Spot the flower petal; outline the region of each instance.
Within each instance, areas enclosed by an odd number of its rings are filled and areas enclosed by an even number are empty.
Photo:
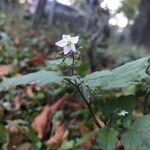
[[[71,51],[76,52],[76,48],[74,44],[71,44],[70,49]]]
[[[67,41],[71,39],[71,37],[72,36],[63,34],[62,37],[64,41]]]
[[[77,37],[71,37],[71,41],[73,44],[77,44],[79,39],[79,36],[75,36]]]
[[[117,114],[120,116],[125,116],[129,113],[127,111],[123,110],[119,113]]]
[[[63,49],[65,55],[69,53],[71,49],[69,48],[71,47],[65,46]]]
[[[63,39],[59,41],[54,44],[58,46],[60,47],[62,47],[66,46],[66,43]]]

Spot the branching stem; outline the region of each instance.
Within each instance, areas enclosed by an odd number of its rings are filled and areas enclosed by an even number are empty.
[[[98,118],[96,118],[91,106],[91,102],[90,104],[88,101],[81,90],[79,85],[77,83],[75,79],[75,83],[74,83],[69,80],[66,80],[75,87],[79,93],[86,104],[89,111],[94,122],[97,126],[98,128],[102,128],[101,127],[97,119]]]

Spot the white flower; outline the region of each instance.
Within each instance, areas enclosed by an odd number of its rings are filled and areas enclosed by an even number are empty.
[[[119,113],[117,114],[120,116],[124,116],[128,114],[128,112],[124,110],[123,110]]]
[[[77,44],[79,39],[79,36],[73,37],[72,37],[69,35],[62,35],[62,40],[59,41],[54,44],[56,45],[63,48],[64,53],[65,55],[69,53],[70,51],[75,52],[76,52],[76,49],[75,44]]]
[[[9,102],[5,102],[2,104],[5,109],[9,111],[11,110],[11,103]]]

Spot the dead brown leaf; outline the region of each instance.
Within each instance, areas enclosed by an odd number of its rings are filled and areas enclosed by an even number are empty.
[[[12,126],[8,128],[9,134],[9,140],[7,144],[6,145],[6,149],[9,150],[13,150],[14,148],[13,147],[18,145],[22,143],[25,138],[23,132],[22,134],[21,130],[13,126]]]
[[[15,98],[14,104],[15,110],[20,110],[22,103],[21,98],[18,94]]]
[[[82,149],[85,150],[83,149],[90,150],[91,150],[93,145],[93,137],[91,137],[91,138],[87,140],[84,144],[81,145],[81,149]],[[85,135],[90,131],[89,128],[87,128],[81,121],[79,124],[80,128],[80,132],[81,136],[84,136]]]
[[[29,97],[34,98],[34,93],[33,92],[34,86],[32,85],[28,86],[26,88],[26,93],[27,93]]]
[[[121,141],[118,141],[116,144],[116,150],[124,150],[124,146],[122,145]]]
[[[20,43],[19,39],[20,38],[16,37],[13,42],[13,46],[18,47],[19,47]]]
[[[73,108],[73,109],[77,109],[78,110],[82,108],[81,104],[77,102],[71,102],[70,99],[67,101],[65,101],[65,105],[66,104]]]
[[[24,143],[19,146],[18,146],[17,150],[32,150],[33,148],[32,149],[32,144],[27,142],[25,143]]]
[[[101,120],[100,119],[98,116],[95,116],[97,121],[98,121],[99,124],[101,128],[105,128],[106,127],[105,123]],[[94,121],[93,120],[94,128],[98,128]]]
[[[5,75],[9,74],[11,72],[12,68],[12,66],[10,65],[0,65],[0,78],[1,78]]]
[[[134,117],[141,117],[143,114],[144,113],[136,110],[134,110],[132,114],[133,114]]]
[[[56,110],[58,110],[64,103],[66,101],[69,99],[70,99],[70,95],[66,93],[65,95],[53,104],[51,105],[46,105],[43,109],[43,110],[34,120],[32,124],[33,129],[37,132],[39,138],[41,139],[45,137],[50,130],[50,122],[52,118],[52,116]]]
[[[45,64],[45,56],[42,54],[37,54],[37,55],[32,57],[27,63],[32,66],[36,66]]]
[[[46,143],[44,144],[49,145],[56,147],[59,145],[61,145],[62,142],[66,139],[67,139],[67,138],[69,135],[69,130],[66,129],[64,124],[60,121],[59,121],[56,123],[55,134],[51,137],[50,138],[47,142],[46,140]]]

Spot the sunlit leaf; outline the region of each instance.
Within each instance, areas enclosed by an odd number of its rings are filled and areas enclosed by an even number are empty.
[[[20,85],[35,84],[39,86],[41,86],[46,85],[51,83],[55,83],[59,84],[63,79],[63,77],[59,72],[47,71],[41,70],[43,71],[39,71],[34,73],[30,73],[30,74],[14,78],[6,79],[3,80],[0,84],[0,91],[2,91],[10,89],[12,87],[14,87]]]
[[[124,88],[130,85],[131,84],[135,84],[139,82],[143,78],[147,77],[148,75],[145,73],[146,69],[148,66],[149,65],[147,61],[149,59],[147,58],[141,58],[143,59],[138,59],[138,60],[127,63],[126,64],[119,67],[110,71],[106,70],[107,71],[98,71],[86,76],[84,79],[85,83],[90,87],[99,86],[101,86],[102,89],[108,90],[118,88]]]

